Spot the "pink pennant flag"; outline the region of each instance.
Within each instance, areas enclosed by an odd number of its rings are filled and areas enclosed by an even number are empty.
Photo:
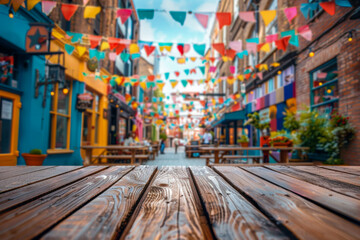
[[[297,7],[289,7],[291,8],[286,8],[285,7],[284,12],[289,22],[291,23],[291,20],[297,16]]]
[[[195,16],[196,18],[203,27],[205,29],[207,28],[209,16],[206,14],[195,13]]]
[[[229,68],[231,73],[234,74],[235,72],[235,66],[230,66]]]
[[[251,22],[256,22],[255,16],[253,11],[250,11],[246,12],[239,12],[239,15],[240,19],[244,20],[242,21]]]
[[[87,3],[90,1],[88,0],[83,0],[83,4],[84,6],[88,4]]]
[[[242,52],[242,41],[240,40],[236,41],[232,41],[229,43],[229,47],[237,52]]]
[[[189,51],[190,51],[190,44],[184,44],[183,50],[185,54],[186,53]]]
[[[57,4],[57,2],[51,1],[42,1],[42,11],[47,15],[49,15],[56,6]]]
[[[216,66],[210,66],[209,71],[211,73],[217,72],[216,71]]]
[[[262,72],[258,72],[257,75],[261,81],[263,78],[263,73]]]
[[[251,43],[247,42],[246,44],[246,48],[249,53],[253,52],[254,53],[256,54],[257,50],[257,44],[255,43]]]
[[[132,9],[118,9],[117,12],[117,17],[118,17],[121,19],[121,23],[124,24],[131,15],[132,13]]]
[[[304,25],[304,26],[298,28],[298,32],[302,37],[308,41],[311,41],[312,37],[312,32],[308,25]]]
[[[115,61],[117,56],[116,52],[111,52],[110,51],[109,56],[110,61]]]
[[[273,42],[274,41],[278,40],[278,34],[273,34],[271,35],[267,35],[266,38],[266,42],[269,43]]]

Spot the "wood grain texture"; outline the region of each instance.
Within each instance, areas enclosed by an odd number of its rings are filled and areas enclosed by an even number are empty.
[[[83,179],[46,195],[31,202],[23,205],[17,208],[0,215],[0,233],[1,239],[29,239],[37,237],[45,231],[56,224],[62,219],[66,217],[108,188],[121,178],[121,177],[132,169],[131,167],[112,167]]]
[[[349,174],[345,174],[341,172],[334,171],[327,169],[318,167],[300,166],[296,166],[298,167],[293,167],[296,169],[318,175],[338,181],[360,186],[360,176]]]
[[[10,168],[10,170],[5,172],[2,172],[0,175],[0,180],[3,180],[12,177],[22,175],[33,172],[42,171],[50,168],[54,168],[54,166],[25,166],[27,167],[22,167],[14,169],[11,169],[14,167],[7,167],[5,168]]]
[[[292,192],[310,200],[335,212],[346,216],[351,219],[360,223],[360,200],[352,198],[316,185],[308,183],[304,181],[296,179],[280,173],[261,167],[246,167],[245,170],[250,172],[260,177]]]
[[[193,194],[190,184],[190,178],[186,171],[186,167],[163,167],[159,172],[150,187],[146,197],[130,229],[124,239],[205,239],[201,226],[197,209],[194,201]]]
[[[22,168],[25,168],[29,166],[0,166],[0,173],[13,171],[18,170]]]
[[[358,166],[319,166],[319,167],[331,170],[355,175],[360,176],[360,167]]]
[[[145,166],[141,166],[136,168],[126,175],[110,188],[63,221],[43,237],[46,239],[113,239],[117,237],[122,224],[124,224],[130,214],[135,206],[137,201],[144,191],[146,186],[149,182],[157,167]]]
[[[36,183],[20,188],[7,192],[0,194],[0,213],[5,211],[18,205],[23,204],[36,198],[42,197],[44,195],[50,192],[89,176],[103,170],[107,167],[92,166],[88,167],[64,174]]]
[[[345,195],[358,199],[360,199],[360,186],[350,184],[325,177],[304,171],[300,170],[301,169],[285,166],[266,166],[266,168],[273,170],[304,181],[314,184]]]
[[[215,169],[234,186],[241,192],[254,202],[269,216],[276,220],[278,224],[284,226],[295,235],[298,239],[325,239],[329,240],[348,239],[357,239],[360,235],[360,227],[357,225],[344,219],[337,215],[330,212],[291,192],[270,183],[242,169],[233,167],[216,167]]]
[[[274,224],[252,205],[222,178],[211,169],[207,167],[190,167],[191,172],[192,174],[202,201],[203,201],[215,234],[218,239],[288,239]]]
[[[81,168],[81,166],[57,166],[59,167],[50,168],[40,171],[33,172],[8,178],[3,180],[0,180],[0,193],[28,185],[59,175],[76,170],[77,169]]]

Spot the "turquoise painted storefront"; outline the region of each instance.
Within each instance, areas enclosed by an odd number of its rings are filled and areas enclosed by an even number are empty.
[[[51,149],[50,139],[51,137],[51,107],[52,97],[49,92],[54,88],[51,84],[48,88],[45,107],[42,106],[44,90],[44,86],[39,87],[39,96],[35,98],[36,71],[39,71],[40,81],[44,81],[46,60],[44,55],[30,55],[26,54],[25,49],[26,34],[30,27],[28,24],[34,22],[52,24],[52,21],[45,15],[41,11],[40,4],[30,11],[20,8],[12,19],[8,17],[9,7],[6,5],[0,5],[0,57],[12,56],[14,59],[14,71],[12,79],[4,82],[0,82],[0,100],[11,102],[11,95],[15,99],[19,98],[21,104],[18,104],[14,99],[12,107],[12,116],[8,117],[7,121],[11,123],[11,134],[3,135],[8,138],[0,141],[0,165],[22,165],[26,163],[20,154],[29,152],[32,149],[41,149],[43,153],[48,153],[48,158],[44,161],[44,165],[82,165],[82,160],[80,153],[81,133],[82,113],[75,109],[76,99],[77,94],[84,92],[84,83],[76,81],[75,79],[66,79],[71,81],[71,99],[69,109],[71,111],[70,126],[70,140],[68,149]],[[5,145],[5,141],[10,141],[11,145],[10,149],[3,149],[1,145]],[[0,113],[0,122],[6,119],[1,119],[2,115]],[[6,129],[0,129],[3,133],[7,131]],[[17,120],[16,112],[19,115]]]

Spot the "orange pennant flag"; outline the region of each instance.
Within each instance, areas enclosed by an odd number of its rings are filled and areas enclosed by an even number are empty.
[[[216,14],[216,18],[219,24],[219,26],[220,30],[221,30],[223,26],[227,26],[231,25],[231,13],[229,12],[217,12]]]

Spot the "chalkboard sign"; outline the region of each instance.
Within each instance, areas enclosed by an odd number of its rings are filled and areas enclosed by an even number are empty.
[[[85,111],[87,109],[92,109],[93,103],[93,99],[94,99],[91,93],[82,93],[84,94],[79,94],[77,95],[76,108],[77,109],[81,112]]]

